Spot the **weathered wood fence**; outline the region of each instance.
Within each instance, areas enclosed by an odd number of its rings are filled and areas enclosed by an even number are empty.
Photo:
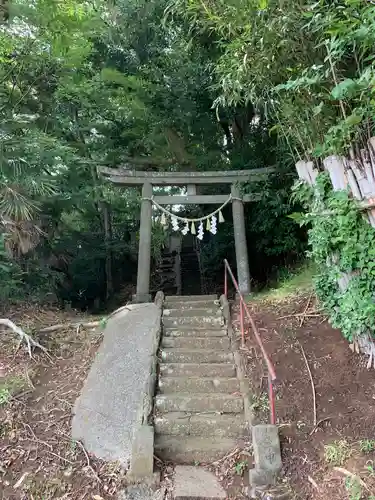
[[[328,156],[322,163],[321,167],[329,173],[330,179],[334,190],[348,190],[350,195],[358,202],[358,208],[363,211],[364,218],[375,228],[375,136],[368,140],[367,147],[358,151],[356,155],[353,151],[350,151],[349,158],[337,156]],[[357,338],[352,347],[358,352],[360,351],[369,356],[368,367],[375,366],[375,345],[373,336],[369,333],[364,333]],[[296,168],[300,179],[311,185],[315,184],[317,176],[321,170],[311,161],[301,161],[296,162]],[[338,285],[341,291],[345,292],[354,273],[342,273],[338,280]],[[333,262],[336,256],[331,256]]]

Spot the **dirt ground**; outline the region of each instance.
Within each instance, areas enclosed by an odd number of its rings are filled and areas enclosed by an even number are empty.
[[[283,302],[253,301],[250,306],[266,347],[275,365],[278,378],[275,388],[277,397],[276,408],[281,437],[284,468],[282,481],[291,490],[291,498],[297,500],[375,500],[375,372],[366,370],[366,359],[352,352],[339,332],[331,328],[310,296],[303,295]],[[70,311],[47,310],[32,305],[2,312],[2,317],[7,317],[33,336],[48,349],[50,356],[35,350],[32,360],[24,347],[15,352],[17,336],[9,330],[0,329],[0,500],[79,500],[88,499],[97,500],[114,498],[125,478],[117,464],[106,464],[88,455],[82,443],[70,439],[71,409],[81,388],[101,338],[101,329],[70,326],[43,334],[37,332],[48,325],[97,321],[101,318],[85,317]],[[250,451],[236,450],[225,459],[209,466],[228,489],[230,498],[242,498],[247,476],[247,471],[252,459]],[[249,335],[243,355],[247,358],[248,374],[253,386],[253,408],[262,422],[268,420],[267,377],[259,351]],[[303,352],[311,371],[316,397],[315,406],[311,382]]]
[[[17,335],[1,327],[0,336],[0,500],[40,500],[59,499],[63,500],[112,498],[122,480],[122,474],[117,464],[106,464],[89,456],[82,444],[71,440],[70,435],[71,409],[79,393],[99,343],[101,334],[100,328],[88,328],[73,326],[42,334],[37,332],[43,327],[60,324],[97,321],[101,318],[85,317],[71,311],[48,310],[34,305],[2,311],[2,316],[12,320],[47,348],[50,357],[36,349],[31,360],[24,346],[16,352]]]
[[[256,301],[250,303],[250,309],[259,329],[267,351],[275,365],[278,381],[275,386],[276,392],[276,410],[280,430],[284,468],[284,482],[288,483],[292,492],[292,498],[304,500],[375,500],[375,371],[366,370],[367,360],[360,355],[353,353],[339,331],[333,329],[319,311],[312,296],[303,295],[297,298],[280,302]],[[261,360],[261,355],[252,337],[248,337],[244,353],[248,361],[248,375],[252,382],[254,393],[253,406],[262,421],[268,420],[267,373]],[[307,365],[310,369],[316,396],[316,404],[314,404],[312,385]]]

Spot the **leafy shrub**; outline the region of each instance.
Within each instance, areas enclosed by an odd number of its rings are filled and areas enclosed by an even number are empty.
[[[318,271],[314,281],[317,295],[323,306],[329,314],[330,320],[333,326],[339,328],[349,341],[355,336],[369,331],[375,333],[375,232],[371,225],[364,219],[354,200],[350,199],[346,191],[333,191],[327,173],[320,173],[314,188],[298,183],[294,189],[295,196],[302,202],[307,212],[303,214],[293,214],[293,218],[298,221],[300,225],[308,225],[309,249],[308,254],[316,262]],[[339,287],[338,280],[345,275],[349,275],[349,281],[346,287]]]

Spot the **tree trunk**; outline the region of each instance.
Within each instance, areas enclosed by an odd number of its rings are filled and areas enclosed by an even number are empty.
[[[113,285],[112,262],[112,252],[111,248],[112,238],[112,225],[110,208],[107,202],[102,201],[101,204],[103,218],[104,230],[104,234],[106,253],[106,263],[105,267],[106,273],[106,295],[107,301],[113,293]]]

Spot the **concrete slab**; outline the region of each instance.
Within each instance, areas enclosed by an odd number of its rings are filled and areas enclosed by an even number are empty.
[[[209,329],[196,327],[192,328],[188,326],[183,326],[178,329],[174,328],[164,328],[164,337],[227,337],[227,331],[220,328],[218,329]]]
[[[72,430],[72,437],[83,442],[88,452],[102,459],[119,462],[126,468],[132,456],[133,432],[141,422],[143,416],[144,394],[150,379],[150,373],[156,347],[156,340],[160,327],[161,310],[154,304],[131,305],[110,318],[104,333],[104,338],[73,411]]]
[[[233,438],[218,438],[212,439],[212,437],[177,436],[155,435],[155,455],[165,461],[170,461],[176,464],[181,464],[208,463],[221,458],[234,450],[238,445],[238,441]]]
[[[217,295],[196,295],[186,296],[180,295],[177,295],[173,296],[168,296],[164,299],[169,302],[185,302],[208,301],[213,301],[218,299]]]
[[[192,328],[197,327],[212,328],[216,329],[224,326],[224,320],[222,317],[210,316],[197,316],[173,318],[167,316],[163,318],[163,323],[166,328],[177,328],[177,329],[181,326],[191,326]]]
[[[173,497],[176,500],[222,500],[227,498],[226,492],[222,487],[214,474],[202,468],[190,466],[176,466],[175,471]]]
[[[163,394],[170,393],[204,393],[208,394],[215,393],[222,393],[233,394],[240,391],[238,379],[234,377],[232,378],[223,378],[217,377],[213,378],[205,377],[179,377],[163,376],[159,378],[158,388],[159,386],[159,392]]]
[[[192,363],[203,363],[201,364],[210,363],[233,363],[234,361],[233,355],[231,352],[210,350],[206,349],[191,349],[163,348],[161,352],[161,358],[163,363],[177,363],[181,364]]]
[[[236,377],[236,369],[234,365],[235,364],[223,363],[163,363],[160,366],[160,373],[165,376],[174,376],[176,377],[181,376],[188,377],[192,376],[209,377]]]
[[[153,465],[154,457],[153,459],[154,445],[154,430],[152,426],[144,425],[140,425],[138,429],[135,429],[133,438],[130,474],[132,478],[135,480],[153,476]]]
[[[217,307],[202,307],[188,308],[190,309],[184,308],[168,308],[164,307],[163,314],[164,317],[176,318],[185,317],[204,317],[221,316],[222,314],[221,309]]]
[[[230,347],[230,341],[229,337],[185,337],[181,336],[179,337],[166,337],[162,339],[162,347],[167,348],[197,349],[221,350],[225,350],[229,351]]]
[[[166,487],[162,486],[156,490],[155,490],[146,484],[138,484],[134,485],[130,485],[126,488],[118,493],[117,500],[164,500],[166,492]]]
[[[207,436],[223,438],[241,437],[247,434],[249,437],[249,431],[245,422],[242,414],[216,414],[192,415],[188,413],[178,412],[170,412],[163,415],[157,416],[154,419],[155,432],[160,435],[179,436]]]
[[[185,394],[172,393],[170,394],[158,394],[155,398],[155,408],[161,412],[211,412],[234,413],[243,413],[243,398],[240,396],[216,393],[200,394],[199,393]]]

